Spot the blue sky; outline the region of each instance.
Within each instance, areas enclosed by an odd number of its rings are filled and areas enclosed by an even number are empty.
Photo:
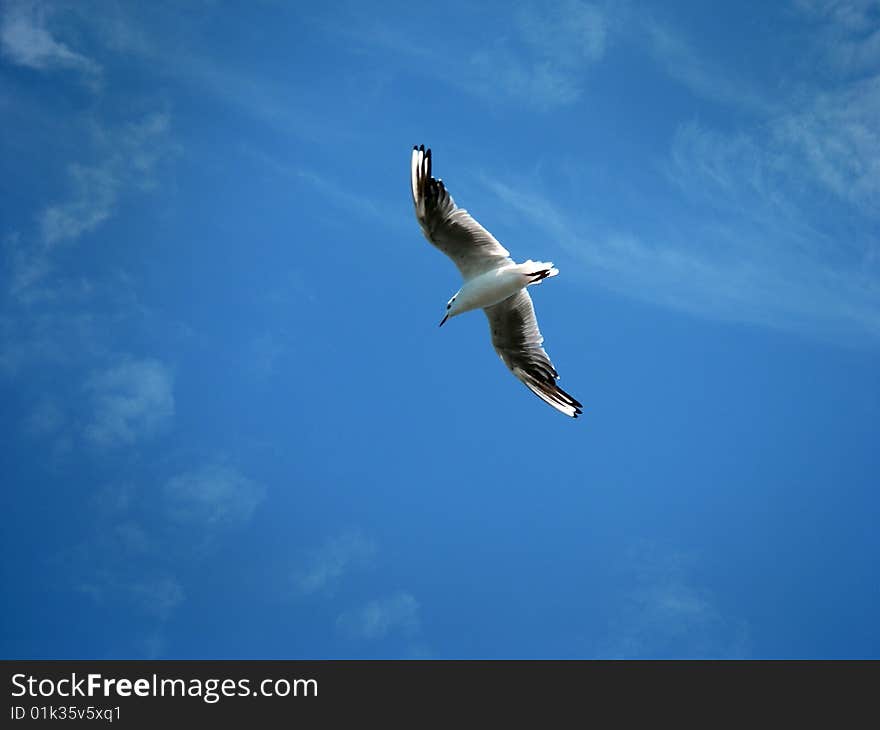
[[[866,0],[709,3],[568,2],[438,3],[3,2],[0,8],[0,253],[0,389],[2,393],[2,656],[9,658],[303,658],[880,657],[878,572],[880,357],[880,4]],[[492,350],[480,312],[436,326],[459,281],[455,267],[423,239],[413,214],[408,181],[412,144],[433,147],[435,175],[519,259],[553,260],[562,274],[533,290],[539,320],[563,387],[584,403],[584,416],[573,422],[541,403],[508,373]]]

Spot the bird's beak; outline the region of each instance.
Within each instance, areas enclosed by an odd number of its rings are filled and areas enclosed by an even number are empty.
[[[438,327],[442,327],[442,326],[447,320],[449,316],[448,312],[443,318],[439,324]]]

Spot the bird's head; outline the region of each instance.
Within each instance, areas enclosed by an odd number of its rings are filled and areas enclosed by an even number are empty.
[[[456,294],[447,302],[445,315],[438,326],[442,326],[446,322],[448,318],[454,316],[459,313],[456,301],[458,294]]]

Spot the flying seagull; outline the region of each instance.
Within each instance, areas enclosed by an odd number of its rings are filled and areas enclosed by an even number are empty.
[[[416,216],[426,239],[455,262],[465,283],[449,300],[440,327],[450,318],[481,307],[488,318],[494,348],[506,366],[538,397],[565,415],[575,418],[582,413],[582,405],[557,385],[558,374],[542,346],[543,338],[539,330],[532,302],[527,287],[559,273],[552,263],[529,261],[518,264],[511,259],[508,251],[464,209],[459,209],[441,181],[431,176],[431,150],[421,145],[413,148],[411,167],[411,187]]]

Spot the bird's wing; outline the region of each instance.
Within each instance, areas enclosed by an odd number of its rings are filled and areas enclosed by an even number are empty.
[[[431,172],[431,150],[421,145],[413,149],[411,168],[411,179],[412,193],[416,216],[424,234],[431,243],[452,259],[465,279],[484,273],[511,261],[507,250],[464,209],[458,208],[441,180],[433,178]]]
[[[575,418],[582,413],[582,405],[557,385],[558,374],[542,346],[543,338],[539,330],[531,298],[526,290],[522,289],[504,301],[483,309],[489,321],[493,346],[504,363],[530,390],[547,403],[566,415]]]

